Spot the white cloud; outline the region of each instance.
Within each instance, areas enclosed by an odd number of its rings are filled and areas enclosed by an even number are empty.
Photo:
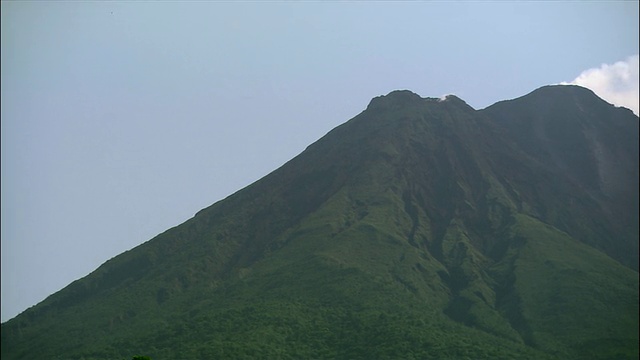
[[[561,84],[572,84],[582,86],[590,89],[595,92],[598,96],[611,103],[618,106],[622,106],[631,109],[637,116],[639,112],[639,55],[633,55],[623,61],[619,61],[613,64],[603,64],[598,68],[593,68],[582,72],[577,78],[570,82],[565,82]]]

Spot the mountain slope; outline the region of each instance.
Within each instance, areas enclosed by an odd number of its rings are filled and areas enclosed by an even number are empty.
[[[42,359],[117,358],[144,352],[155,359],[242,358],[437,358],[556,359],[579,358],[638,358],[638,287],[637,256],[628,252],[637,246],[637,188],[623,187],[638,182],[638,117],[604,103],[585,89],[574,87],[549,87],[477,112],[458,98],[424,99],[406,90],[373,99],[365,111],[326,135],[282,167],[252,185],[199,212],[194,218],[111,260],[92,273],[2,325],[2,356],[8,359]],[[560,135],[552,125],[564,124]]]
[[[551,170],[555,176],[559,176],[570,188],[557,195],[557,206],[566,208],[564,214],[547,211],[542,204],[537,206],[538,214],[547,222],[600,249],[633,269],[638,270],[638,134],[638,118],[628,109],[615,108],[599,98],[589,90],[576,86],[549,86],[541,88],[522,98],[498,103],[482,111],[506,129],[508,136],[516,141],[519,148]],[[532,193],[532,198],[541,196]]]

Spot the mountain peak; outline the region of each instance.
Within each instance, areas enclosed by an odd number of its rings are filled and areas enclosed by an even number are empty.
[[[549,85],[543,86],[531,92],[532,93],[557,94],[562,94],[560,93],[569,94],[579,94],[593,96],[597,96],[593,91],[587,88],[578,85],[564,84],[558,84],[554,85]]]
[[[527,104],[534,108],[543,109],[554,112],[560,109],[564,110],[568,109],[567,105],[571,104],[583,111],[597,111],[601,110],[605,107],[612,105],[599,97],[590,89],[575,85],[548,85],[539,88],[523,96],[510,100],[504,100],[490,106],[490,108],[500,104],[510,103],[515,104]]]
[[[404,107],[413,104],[423,104],[426,102],[440,103],[444,102],[451,104],[463,105],[464,107],[471,108],[465,101],[452,94],[448,94],[438,98],[432,98],[430,97],[424,98],[417,94],[409,90],[395,90],[385,95],[378,96],[372,99],[367,107],[367,110],[385,108],[389,107],[394,108]]]
[[[334,129],[286,164],[253,184],[197,213],[195,217],[108,261],[93,272],[2,325],[1,357],[14,359],[65,358],[115,359],[142,352],[154,358],[391,358],[498,358],[507,359],[638,358],[638,120],[628,112],[619,111],[579,86],[552,86],[476,111],[455,95],[427,99],[405,89],[374,98],[366,110]]]
[[[422,99],[422,97],[416,93],[406,89],[402,89],[404,90],[394,90],[387,94],[386,96],[401,99]]]
[[[528,95],[531,95],[549,97],[557,99],[557,101],[569,101],[573,100],[580,107],[586,105],[597,106],[601,109],[608,106],[614,106],[625,111],[633,112],[631,109],[610,103],[607,100],[603,99],[590,89],[578,85],[562,84],[557,85],[552,85],[544,86],[535,90]]]
[[[385,95],[375,97],[371,100],[367,108],[368,109],[373,109],[382,107],[386,107],[393,104],[393,105],[404,106],[408,104],[418,102],[424,99],[412,91],[406,90],[395,90]]]

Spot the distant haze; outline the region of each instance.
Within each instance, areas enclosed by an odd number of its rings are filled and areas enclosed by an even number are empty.
[[[479,110],[499,100],[518,97],[542,85],[569,82],[589,87],[609,101],[638,110],[638,2],[198,2],[1,2],[1,254],[1,317],[4,322],[96,268],[103,262],[192,217],[199,210],[248,185],[286,162],[328,131],[364,110],[371,98],[398,89],[409,89],[423,96],[454,94]],[[635,97],[635,108],[625,100]]]

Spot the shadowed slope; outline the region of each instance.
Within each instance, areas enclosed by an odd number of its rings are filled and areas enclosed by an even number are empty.
[[[638,118],[628,109],[614,107],[599,98],[591,90],[576,86],[546,86],[518,99],[500,102],[481,111],[506,130],[508,137],[514,141],[520,149],[550,171],[555,178],[542,184],[541,189],[534,189],[528,194],[529,204],[542,220],[603,251],[633,269],[638,270],[638,217],[639,213],[638,174],[639,163],[638,156]],[[554,189],[560,189],[564,185],[562,191],[550,193]]]

